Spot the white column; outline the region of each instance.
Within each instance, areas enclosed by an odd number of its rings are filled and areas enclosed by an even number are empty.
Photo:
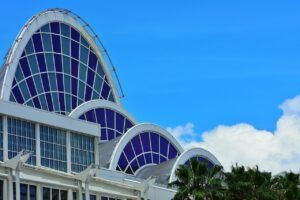
[[[101,196],[98,192],[96,195],[96,200],[100,200]]]
[[[16,193],[16,200],[20,200],[20,171],[21,170],[17,169],[15,171],[15,179]]]
[[[99,151],[100,137],[95,137],[94,140],[94,154],[95,164],[98,165],[100,164],[100,155]]]
[[[37,198],[35,199],[39,200],[43,200],[42,192],[42,188],[41,184],[37,184],[36,189],[37,189],[36,193],[37,191],[36,196]]]
[[[80,181],[78,181],[78,187],[77,200],[82,200],[82,182]]]
[[[40,140],[40,124],[35,124],[35,130],[36,146],[35,144],[36,150],[36,164],[37,166],[41,166],[41,155]]]
[[[70,173],[71,173],[71,135],[70,131],[67,131],[66,136],[66,141],[67,157],[67,172]]]
[[[3,116],[2,122],[3,124],[3,161],[9,160],[8,159],[8,136],[7,121],[7,116]]]
[[[85,184],[85,200],[90,200],[90,196],[89,187],[89,181],[86,181]]]
[[[9,200],[13,200],[13,178],[12,169],[7,169],[9,170],[8,173],[8,198]]]
[[[68,200],[73,200],[73,190],[72,189],[68,189]]]
[[[9,199],[8,196],[8,183],[7,179],[4,179],[3,182],[3,199]]]

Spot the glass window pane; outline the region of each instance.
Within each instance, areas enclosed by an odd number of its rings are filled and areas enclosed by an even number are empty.
[[[42,36],[42,40],[44,48],[44,51],[48,52],[52,52],[53,51],[52,49],[52,45],[51,41],[50,34],[41,34]]]

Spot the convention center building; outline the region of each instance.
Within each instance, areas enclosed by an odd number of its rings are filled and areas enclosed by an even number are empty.
[[[60,9],[50,9],[33,16],[23,27],[6,54],[0,75],[0,200],[131,200],[135,199],[166,200],[172,199],[176,192],[176,188],[169,188],[168,184],[176,179],[175,172],[179,165],[186,164],[191,158],[195,157],[211,166],[220,164],[218,160],[210,153],[202,148],[184,149],[174,137],[164,129],[154,124],[138,122],[121,104],[122,91],[116,71],[106,50],[91,26],[79,16],[68,10]]]

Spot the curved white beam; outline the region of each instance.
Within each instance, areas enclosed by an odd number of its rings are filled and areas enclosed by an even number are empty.
[[[92,109],[101,108],[107,108],[115,111],[121,114],[129,119],[133,124],[137,124],[137,122],[133,116],[123,108],[112,102],[105,100],[99,99],[95,99],[97,100],[91,100],[83,103],[74,109],[69,115],[70,117],[78,119],[76,118],[78,118],[84,113]]]
[[[100,59],[104,71],[107,76],[108,81],[114,95],[117,104],[120,105],[121,103],[119,98],[118,93],[109,69],[105,62],[105,60],[99,48],[96,44],[91,36],[83,26],[73,17],[66,12],[62,12],[62,10],[47,10],[40,13],[30,19],[23,27],[19,33],[11,47],[10,52],[8,56],[5,61],[5,66],[6,70],[2,87],[1,94],[1,99],[5,100],[9,100],[13,81],[18,64],[20,57],[28,42],[34,33],[44,25],[53,22],[60,22],[64,23],[73,27],[83,35],[91,46],[95,52],[96,56]]]
[[[112,154],[110,162],[109,169],[114,170],[116,169],[120,155],[129,141],[134,137],[140,133],[145,132],[150,132],[152,131],[163,136],[172,144],[173,144],[176,149],[181,153],[183,152],[183,149],[176,139],[167,131],[154,124],[142,123],[144,124],[139,124],[134,126],[127,131],[121,138],[115,148]]]
[[[175,171],[179,166],[184,164],[190,159],[196,156],[199,156],[204,158],[208,160],[214,164],[214,165],[218,165],[221,166],[221,164],[218,160],[213,154],[206,150],[202,148],[193,148],[183,152],[177,159],[172,168],[171,173],[169,180],[169,183],[175,181],[176,179]]]

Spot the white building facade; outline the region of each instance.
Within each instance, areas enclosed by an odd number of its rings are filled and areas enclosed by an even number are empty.
[[[175,195],[176,189],[167,187],[168,183],[176,180],[175,172],[179,165],[186,164],[191,158],[196,157],[202,162],[206,162],[209,166],[220,165],[219,161],[209,152],[200,148],[196,148],[184,151],[176,139],[164,129],[153,124],[137,122],[133,116],[122,107],[119,95],[121,89],[115,70],[107,53],[98,37],[88,24],[77,15],[68,10],[58,9],[50,9],[33,16],[23,27],[6,55],[0,76],[0,200],[101,200],[134,199],[169,200]]]

